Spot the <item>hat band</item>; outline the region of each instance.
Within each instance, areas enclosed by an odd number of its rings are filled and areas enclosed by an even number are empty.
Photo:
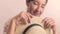
[[[32,24],[28,26],[23,32],[23,34],[27,34],[26,33],[31,27],[36,26],[43,27],[39,24]]]

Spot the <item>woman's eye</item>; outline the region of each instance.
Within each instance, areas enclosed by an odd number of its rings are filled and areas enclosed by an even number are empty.
[[[38,3],[37,2],[33,2],[34,5],[38,5]]]
[[[46,6],[42,5],[40,6],[43,8]]]

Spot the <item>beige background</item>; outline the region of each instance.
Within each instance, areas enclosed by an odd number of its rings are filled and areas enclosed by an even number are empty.
[[[3,27],[6,21],[10,18],[11,18],[16,15],[21,11],[27,10],[26,9],[25,0],[0,0],[0,34],[3,34],[3,28],[5,27]],[[46,6],[45,10],[44,11],[44,12],[41,17],[43,18],[46,17],[50,17],[54,18],[58,27],[58,32],[60,32],[60,0],[49,0],[47,5]]]

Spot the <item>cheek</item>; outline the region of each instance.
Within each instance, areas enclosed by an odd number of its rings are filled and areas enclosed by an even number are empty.
[[[39,12],[40,11],[44,11],[44,8],[40,7],[38,7]]]
[[[45,12],[44,11],[44,9],[41,9],[41,13]]]
[[[44,12],[44,8],[39,7],[37,10],[38,12],[43,13]]]
[[[31,9],[36,10],[38,6],[34,5],[33,6],[32,4]]]
[[[37,9],[38,6],[34,5],[33,8],[36,9]]]

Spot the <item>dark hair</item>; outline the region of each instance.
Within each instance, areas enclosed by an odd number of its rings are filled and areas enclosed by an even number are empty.
[[[48,1],[49,0],[46,0],[46,5]]]
[[[26,0],[27,3],[31,3],[29,2],[33,1],[35,0]],[[49,0],[46,0],[46,5],[48,1]]]
[[[30,2],[35,0],[26,0],[26,2]]]

